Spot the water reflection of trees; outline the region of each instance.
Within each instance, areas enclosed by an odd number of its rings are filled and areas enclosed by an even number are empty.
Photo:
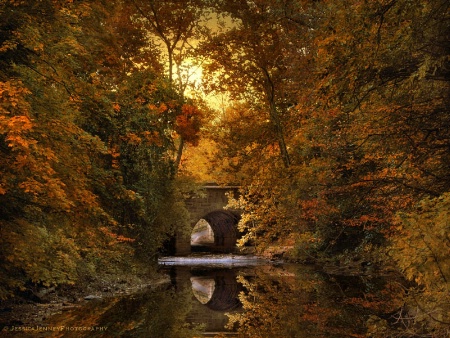
[[[387,318],[401,306],[402,298],[401,286],[397,283],[385,281],[381,278],[347,276],[343,277],[323,275],[313,271],[309,271],[302,266],[302,271],[296,271],[299,267],[286,267],[282,269],[270,267],[257,270],[253,277],[238,276],[239,282],[243,284],[246,291],[240,293],[240,299],[244,307],[244,312],[230,315],[229,327],[239,325],[239,333],[241,337],[325,337],[329,338],[354,337],[367,337],[367,321],[375,315],[380,318]]]
[[[68,327],[107,327],[107,332],[63,332],[59,337],[148,337],[181,338],[202,336],[201,331],[218,332],[228,335],[238,331],[236,336],[245,338],[306,337],[340,338],[345,337],[388,337],[385,322],[394,320],[403,304],[403,289],[400,283],[379,277],[365,276],[330,276],[304,266],[284,265],[280,267],[272,266],[260,266],[249,269],[230,270],[222,269],[211,271],[194,271],[189,268],[177,268],[174,284],[134,295],[95,302],[79,310],[61,314],[52,319],[53,325]],[[203,302],[199,302],[195,292],[202,292],[205,296]],[[228,312],[228,327],[223,328],[227,320],[223,312]],[[212,314],[221,313],[223,318]]]
[[[190,310],[192,293],[189,289],[181,290],[175,290],[171,288],[162,288],[125,297],[105,300],[82,307],[79,311],[73,311],[56,316],[52,320],[58,327],[107,327],[107,331],[62,331],[62,337],[143,337],[188,338],[195,336],[198,332],[198,328],[186,323],[186,317]]]

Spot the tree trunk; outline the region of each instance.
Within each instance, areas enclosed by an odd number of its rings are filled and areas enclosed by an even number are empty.
[[[275,87],[272,81],[271,75],[267,69],[263,67],[260,67],[265,77],[265,92],[267,99],[269,103],[269,111],[271,122],[275,125],[276,133],[280,150],[280,155],[284,164],[287,169],[290,165],[290,160],[285,141],[283,127],[276,107],[275,100]]]
[[[184,141],[183,137],[180,137],[180,143],[177,152],[177,154],[175,162],[175,173],[177,173],[180,165],[183,151],[184,145]]]
[[[290,159],[285,141],[283,127],[276,109],[275,103],[271,99],[270,106],[270,116],[273,124],[274,124],[276,131],[279,146],[280,150],[280,155],[286,168],[289,168],[290,164]]]

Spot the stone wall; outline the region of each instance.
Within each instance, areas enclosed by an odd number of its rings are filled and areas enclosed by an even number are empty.
[[[228,186],[224,187],[212,185],[203,186],[204,197],[193,196],[185,200],[185,204],[190,214],[190,218],[191,228],[193,229],[197,222],[205,217],[210,213],[214,211],[221,210],[227,205],[228,201],[227,193],[232,193],[236,198],[238,195],[238,191],[239,187],[235,186]],[[175,255],[187,255],[191,253],[190,235],[180,233],[176,235],[175,244]],[[220,249],[215,251],[221,251]]]

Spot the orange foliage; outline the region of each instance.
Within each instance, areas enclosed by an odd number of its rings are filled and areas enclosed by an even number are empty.
[[[124,243],[129,242],[127,243],[133,242],[136,240],[122,235],[118,235],[112,232],[109,228],[105,227],[101,227],[99,230],[108,237],[113,240],[109,242],[109,245],[113,245],[119,243]]]
[[[200,126],[201,128],[201,120],[203,116],[197,107],[187,104],[183,104],[181,114],[176,117],[176,130],[178,134],[182,136],[185,141],[194,145],[198,145]]]
[[[126,134],[123,138],[125,141],[133,145],[139,145],[142,141],[141,137],[140,137],[134,133],[130,132],[131,133]]]

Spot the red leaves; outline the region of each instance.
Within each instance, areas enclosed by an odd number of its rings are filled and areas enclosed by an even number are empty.
[[[197,107],[187,104],[182,105],[182,110],[181,114],[176,117],[176,130],[179,135],[187,142],[193,145],[197,145],[199,140],[199,133],[201,126],[202,113],[198,109]]]
[[[105,227],[101,227],[99,230],[108,238],[110,239],[109,245],[114,245],[120,243],[130,242],[134,242],[135,240],[131,238],[123,236],[124,235],[118,235],[112,232],[111,231],[109,228]]]

